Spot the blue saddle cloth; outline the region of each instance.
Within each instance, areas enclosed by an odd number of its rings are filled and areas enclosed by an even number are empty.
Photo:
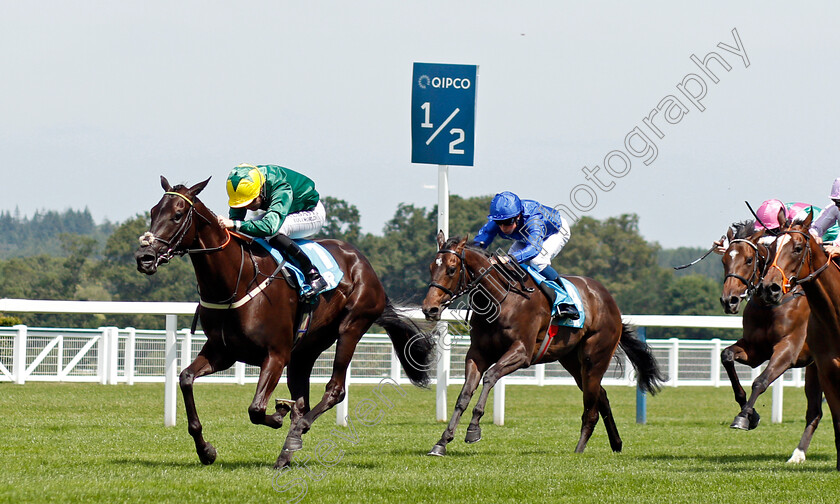
[[[576,320],[571,320],[567,318],[557,320],[555,319],[552,324],[575,328],[582,328],[585,322],[585,317],[584,306],[579,292],[576,286],[568,280],[561,277],[560,279],[562,286],[558,286],[556,282],[547,280],[544,276],[531,266],[526,264],[525,268],[538,285],[544,283],[553,289],[556,294],[552,310],[552,314],[556,314],[560,304],[573,304],[577,309],[581,316]]]
[[[342,279],[344,274],[330,253],[324,247],[317,243],[307,240],[299,239],[301,240],[294,240],[306,254],[328,284],[322,293],[327,292],[335,288]],[[285,267],[296,277],[302,295],[312,289],[305,281],[304,275],[297,265],[285,259],[279,251],[273,247],[264,238],[255,238],[255,241],[265,248],[279,264],[285,262]]]

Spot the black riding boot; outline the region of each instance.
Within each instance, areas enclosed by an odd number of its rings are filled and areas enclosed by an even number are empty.
[[[304,295],[308,298],[313,298],[328,286],[318,270],[314,267],[309,258],[295,242],[287,236],[281,234],[273,237],[269,240],[269,244],[276,248],[281,249],[287,256],[298,264],[305,277],[306,283],[312,288]]]
[[[567,318],[573,320],[579,319],[580,314],[576,307],[572,304],[566,303],[562,303],[558,305],[556,316],[557,319],[562,319]],[[554,270],[552,266],[549,265],[539,272],[548,280],[554,281],[560,288],[564,287],[560,281],[560,277],[556,270]]]

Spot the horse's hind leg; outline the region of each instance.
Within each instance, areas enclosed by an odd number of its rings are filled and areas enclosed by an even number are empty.
[[[805,461],[806,457],[806,453],[811,441],[813,435],[819,423],[822,416],[822,389],[820,386],[816,365],[812,363],[805,368],[805,384],[804,388],[807,401],[806,418],[806,425],[800,441],[787,463],[800,463]]]
[[[194,361],[180,373],[179,379],[180,387],[184,400],[188,424],[188,431],[194,440],[197,453],[201,462],[206,465],[212,464],[216,458],[216,450],[210,443],[205,441],[202,434],[203,429],[196,410],[193,391],[193,383],[196,378],[229,368],[235,361],[218,355],[207,343]]]
[[[325,388],[325,392],[320,402],[300,418],[292,423],[281,453],[275,464],[275,468],[281,468],[289,465],[293,453],[302,448],[302,434],[308,431],[314,421],[325,412],[343,400],[346,393],[345,389],[347,370],[357,345],[363,334],[372,324],[373,320],[359,317],[348,323],[342,323],[339,329],[339,336],[336,346],[332,375]]]
[[[611,426],[606,424],[611,446],[616,451],[620,451],[622,446],[612,415],[606,396],[602,396],[601,380],[611,360],[611,355],[600,359],[594,359],[589,355],[585,353],[580,356],[569,354],[560,359],[561,364],[575,378],[576,382],[583,393],[583,401],[584,411],[581,418],[582,422],[580,437],[575,449],[575,453],[583,453],[588,442],[597,424],[599,416],[599,410],[608,409]]]
[[[255,394],[254,398],[248,410],[251,423],[265,425],[275,429],[281,427],[283,423],[283,417],[288,411],[278,407],[273,415],[266,415],[267,403],[277,384],[282,374],[285,363],[288,359],[283,357],[276,353],[270,353],[265,359],[261,367]]]
[[[427,455],[440,456],[446,455],[446,445],[454,439],[454,433],[462,415],[468,406],[471,399],[481,379],[481,377],[487,366],[479,354],[471,349],[468,351],[465,362],[465,377],[464,384],[455,405],[451,419],[440,439]]]
[[[615,452],[621,452],[623,444],[618,431],[608,398],[606,390],[601,387],[598,403],[598,409],[607,432],[611,448]]]
[[[787,342],[782,342],[774,351],[765,369],[752,383],[750,396],[747,402],[742,405],[742,410],[735,418],[730,426],[732,428],[746,430],[750,430],[757,427],[760,419],[758,413],[754,411],[754,406],[759,396],[766,391],[769,385],[782,375],[785,371],[791,367],[795,356],[790,344]]]
[[[530,361],[530,357],[527,353],[524,346],[521,342],[517,342],[484,374],[482,391],[473,409],[473,415],[466,434],[465,442],[472,443],[479,441],[481,438],[481,431],[479,423],[485,411],[486,405],[490,392],[499,379],[527,365]]]

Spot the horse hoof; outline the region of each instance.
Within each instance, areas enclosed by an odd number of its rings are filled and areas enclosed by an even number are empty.
[[[746,417],[738,415],[740,416],[736,416],[732,423],[731,422],[730,428],[744,430],[750,430],[750,422]]]
[[[760,420],[760,416],[757,412],[753,411],[753,413],[749,418],[749,430],[755,429],[759,424]]]
[[[274,469],[279,470],[290,466],[291,458],[293,453],[283,450],[277,459],[274,465]]]
[[[437,443],[427,455],[432,456],[436,456],[441,457],[445,456],[446,452],[446,450],[445,446],[438,444]]]
[[[794,451],[787,463],[796,464],[803,463],[806,459],[805,452],[798,448],[794,450]]]
[[[209,465],[213,464],[216,459],[217,455],[216,449],[212,445],[208,443],[203,450],[198,450],[198,455],[200,460],[203,465]]]
[[[466,435],[465,442],[469,444],[476,443],[482,439],[481,432],[480,428],[476,429],[468,429]]]
[[[300,437],[296,437],[288,436],[284,444],[283,450],[291,452],[297,451],[302,449],[302,440]]]

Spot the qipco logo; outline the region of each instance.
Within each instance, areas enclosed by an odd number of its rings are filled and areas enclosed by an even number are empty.
[[[447,89],[451,88],[456,89],[461,89],[465,90],[471,88],[471,81],[469,78],[437,77],[430,77],[427,75],[422,75],[418,80],[418,86],[423,89],[430,87],[437,89]]]

